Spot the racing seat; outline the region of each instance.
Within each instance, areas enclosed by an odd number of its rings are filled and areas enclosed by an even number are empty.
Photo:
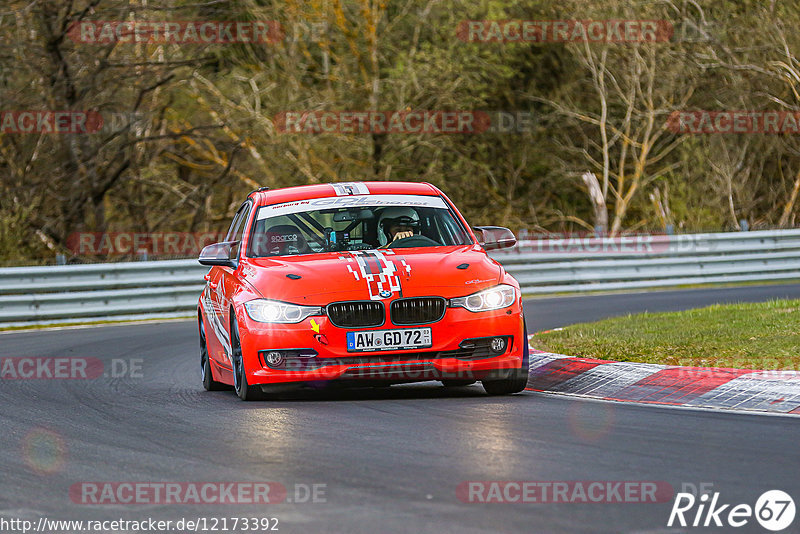
[[[264,221],[258,221],[263,226],[259,228],[257,223],[255,235],[256,239],[253,248],[254,256],[270,256],[300,254],[305,254],[313,252],[309,246],[306,239],[297,227],[286,224],[273,226],[264,232],[263,227]]]

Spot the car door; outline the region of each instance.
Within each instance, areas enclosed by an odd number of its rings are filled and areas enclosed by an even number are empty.
[[[209,354],[212,360],[220,366],[230,369],[232,366],[229,327],[229,314],[230,296],[226,291],[231,288],[228,282],[226,290],[226,282],[232,269],[225,267],[216,266],[211,268],[206,278],[207,283],[204,295],[206,314],[208,321],[207,338]],[[241,234],[249,203],[249,201],[241,207],[234,216],[224,241],[235,240],[237,234]]]
[[[230,326],[231,322],[230,309],[232,298],[235,293],[239,288],[241,281],[236,270],[229,267],[218,267],[219,274],[218,283],[219,303],[222,319],[227,333],[230,334]],[[238,244],[232,248],[231,258],[240,258],[240,252],[243,235],[247,228],[250,214],[252,207],[252,201],[248,200],[239,208],[229,231],[226,237],[226,241],[233,242],[238,242]],[[232,365],[230,361],[230,352],[228,352],[228,364]]]

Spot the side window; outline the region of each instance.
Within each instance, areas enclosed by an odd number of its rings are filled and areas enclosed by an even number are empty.
[[[238,210],[233,220],[225,240],[228,241],[237,241],[241,242],[245,225],[247,221],[251,206],[251,202],[247,202]],[[236,245],[231,252],[232,257],[238,256],[239,250],[239,245]]]
[[[230,241],[232,236],[235,234],[235,230],[240,219],[242,214],[241,209],[236,212],[233,219],[225,238],[225,241]]]
[[[249,212],[250,204],[249,202],[241,206],[234,217],[226,237],[225,241],[240,241],[242,237],[244,225],[247,219]]]

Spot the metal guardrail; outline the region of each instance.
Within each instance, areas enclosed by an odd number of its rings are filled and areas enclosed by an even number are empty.
[[[73,323],[91,320],[132,320],[150,318],[184,317],[192,315],[205,283],[203,277],[209,268],[199,264],[195,259],[181,260],[61,266],[0,268],[0,328],[36,324]]]
[[[678,286],[689,285],[800,279],[800,230],[773,230],[752,232],[623,237],[619,238],[577,238],[530,240],[521,240],[513,250],[491,254],[520,282],[525,294],[546,294]]]
[[[732,233],[667,236],[639,236],[616,238],[585,238],[523,239],[512,249],[490,254],[518,279],[526,295],[616,290],[703,284],[770,281],[800,279],[800,230],[779,230]],[[41,267],[0,268],[0,328],[36,324],[73,323],[91,320],[124,320],[192,316],[204,284],[203,276],[209,269],[191,260],[183,260]]]

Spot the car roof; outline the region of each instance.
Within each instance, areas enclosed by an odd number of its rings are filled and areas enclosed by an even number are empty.
[[[415,182],[392,182],[373,181],[369,182],[352,182],[319,184],[299,186],[270,190],[260,189],[247,196],[254,199],[257,205],[268,205],[307,199],[364,194],[393,194],[439,196],[441,191],[429,183]]]

